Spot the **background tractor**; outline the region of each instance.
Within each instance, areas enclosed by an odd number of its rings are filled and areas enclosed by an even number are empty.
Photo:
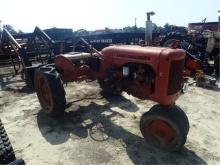
[[[52,116],[61,116],[64,112],[66,105],[65,91],[63,85],[65,83],[74,81],[93,80],[97,80],[104,93],[110,95],[118,95],[123,91],[136,97],[142,99],[149,99],[159,103],[154,106],[141,117],[140,124],[140,129],[142,134],[147,141],[157,147],[170,151],[176,151],[182,148],[185,143],[189,129],[189,122],[187,117],[183,110],[174,103],[178,98],[183,85],[182,77],[183,73],[185,58],[185,52],[180,49],[176,49],[153,47],[132,46],[124,45],[117,45],[104,48],[103,50],[99,52],[90,45],[83,39],[81,40],[91,49],[90,53],[81,53],[75,52],[59,55],[55,57],[54,64],[46,65],[39,67],[35,72],[34,84],[38,98],[44,112]]]
[[[185,74],[187,76],[194,77],[197,81],[197,85],[202,85],[208,84],[206,83],[215,85],[215,82],[219,80],[220,73],[219,72],[220,68],[219,64],[220,56],[220,34],[218,24],[218,22],[210,22],[206,23],[205,22],[201,23],[190,23],[188,27],[188,33],[183,33],[176,31],[174,31],[166,35],[161,42],[161,46],[168,47],[177,48],[181,48],[186,51]],[[215,81],[213,84],[213,80]]]

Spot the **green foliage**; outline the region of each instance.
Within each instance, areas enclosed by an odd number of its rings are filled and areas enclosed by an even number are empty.
[[[128,27],[124,27],[122,30],[122,32],[127,33],[131,32],[132,33],[141,33],[145,31],[145,29],[141,27],[139,28],[135,27],[137,26],[131,26],[133,27],[129,26]]]
[[[18,34],[24,34],[24,32],[22,30],[18,30]]]
[[[11,35],[17,34],[17,32],[11,25],[5,24],[7,25],[3,25],[3,28],[9,31],[9,33],[13,34]]]

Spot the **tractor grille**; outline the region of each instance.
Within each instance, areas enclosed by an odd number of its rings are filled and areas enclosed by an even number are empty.
[[[184,60],[175,60],[177,61],[172,61],[170,65],[169,78],[168,91],[168,95],[171,95],[177,93],[180,89],[181,91],[182,84],[181,86],[182,80],[183,71],[184,65]]]

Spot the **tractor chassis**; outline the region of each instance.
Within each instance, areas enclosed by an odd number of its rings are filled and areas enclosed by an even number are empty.
[[[117,95],[122,92],[120,84],[114,85],[109,85],[106,79],[102,79],[103,74],[99,72],[97,67],[95,67],[94,63],[99,63],[98,61],[103,60],[98,56],[93,56],[88,53],[78,55],[74,54],[68,57],[62,56],[57,56],[55,60],[55,65],[43,65],[36,69],[34,77],[34,84],[38,98],[44,112],[52,116],[61,116],[64,112],[66,105],[65,91],[63,85],[65,83],[74,81],[93,80],[98,80],[98,82],[103,91],[104,92],[113,95]],[[148,111],[142,115],[140,122],[140,129],[142,134],[146,141],[154,146],[167,151],[171,151],[171,152],[180,150],[186,142],[187,136],[189,129],[189,122],[187,117],[183,110],[179,107],[173,103],[167,105],[159,104],[155,105]],[[73,61],[75,62],[73,66]]]

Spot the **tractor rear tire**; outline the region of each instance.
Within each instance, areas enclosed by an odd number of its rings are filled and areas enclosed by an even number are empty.
[[[175,106],[168,108],[164,107],[160,105],[155,105],[147,112],[142,115],[140,122],[140,129],[142,134],[146,140],[148,142],[154,146],[163,150],[165,150],[171,152],[181,150],[186,141],[188,132],[189,130],[189,122],[187,117],[183,110],[177,106]]]
[[[23,78],[25,81],[26,85],[30,88],[34,88],[34,78],[35,72],[38,68],[42,66],[43,65],[35,65],[37,66],[33,66],[25,67],[23,70]]]
[[[25,67],[24,72],[24,79],[26,84],[29,88],[33,88],[34,87],[32,79],[33,76],[34,78],[34,72],[26,69]]]
[[[7,164],[15,160],[16,159],[15,156],[14,151],[7,134],[1,121],[0,119],[0,164]]]
[[[102,94],[106,96],[116,96],[121,95],[122,91],[121,90],[117,90],[117,89],[108,85],[103,81],[102,80],[98,80],[98,82],[100,86],[100,87],[102,90]]]
[[[64,113],[65,108],[66,104],[65,92],[62,81],[59,76],[58,72],[56,71],[54,67],[47,66],[43,66],[36,70],[35,74],[34,85],[35,83],[35,88],[39,101],[43,111],[51,116],[56,117],[63,115]]]
[[[183,42],[181,41],[186,40],[186,37],[182,36],[178,34],[171,34],[167,35],[161,42],[160,45],[164,47],[167,47],[172,48],[173,45],[177,42]]]

